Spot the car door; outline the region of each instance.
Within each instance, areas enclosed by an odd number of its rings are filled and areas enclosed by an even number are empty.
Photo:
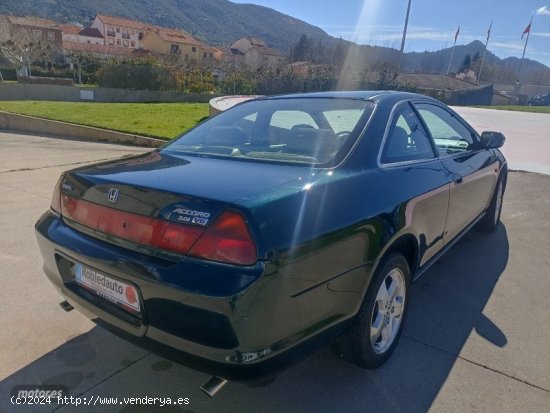
[[[445,243],[449,242],[478,217],[488,207],[498,176],[498,163],[492,152],[481,147],[477,134],[456,115],[445,108],[436,104],[426,103],[416,103],[415,106],[426,125],[438,150],[441,161],[447,171],[450,184],[450,196],[449,209],[445,233]]]
[[[402,102],[394,108],[387,126],[378,161],[385,185],[383,196],[389,205],[397,205],[393,212],[392,217],[395,222],[399,222],[398,230],[416,235],[419,243],[419,266],[423,265],[443,247],[443,240],[449,200],[449,187],[447,173],[437,155],[435,147],[417,115],[409,102]]]

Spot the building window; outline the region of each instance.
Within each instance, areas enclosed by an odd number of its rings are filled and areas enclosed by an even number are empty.
[[[192,52],[195,53],[196,51],[196,47],[192,47]]]
[[[108,44],[110,45],[114,45],[114,40],[113,38],[109,38],[108,40]]]
[[[48,31],[50,32],[47,33],[47,39],[50,41],[54,41],[55,39],[55,34],[56,33]]]
[[[116,32],[119,33],[120,33],[120,27],[116,27]]]
[[[127,39],[129,39],[130,38],[129,29],[125,28],[123,28],[122,31],[122,38]]]
[[[121,40],[119,39],[117,39],[117,46],[121,46]]]
[[[42,32],[39,30],[33,30],[33,34],[32,35],[34,40],[40,40],[42,36]]]
[[[189,60],[189,55],[187,54],[185,54],[184,59],[185,62],[188,62]]]
[[[115,35],[113,27],[109,26],[107,26],[107,36],[109,36],[114,37]]]
[[[135,45],[135,41],[132,40],[131,43],[131,47],[133,47],[134,49]]]
[[[127,40],[123,40],[123,45],[124,47],[128,47],[129,45],[129,41]]]
[[[207,57],[207,52],[203,52],[203,58],[206,59]]]
[[[180,52],[179,45],[177,44],[171,44],[170,53],[175,54],[179,54]]]

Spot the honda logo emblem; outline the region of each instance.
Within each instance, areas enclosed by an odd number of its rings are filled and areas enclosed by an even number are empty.
[[[119,189],[115,188],[110,188],[108,192],[108,201],[112,202],[113,203],[117,202],[119,195]]]

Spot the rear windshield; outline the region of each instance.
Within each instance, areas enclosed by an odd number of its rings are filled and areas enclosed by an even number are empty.
[[[164,148],[165,151],[174,151],[191,154],[230,157],[244,159],[325,165],[330,165],[343,158],[349,151],[372,113],[374,107],[374,103],[361,100],[340,98],[283,98],[279,99],[249,101],[224,112],[189,131]]]

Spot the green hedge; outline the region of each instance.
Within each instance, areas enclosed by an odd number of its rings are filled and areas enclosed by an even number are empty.
[[[97,86],[104,87],[129,89],[138,90],[177,90],[177,81],[175,75],[169,68],[157,65],[146,63],[105,63],[97,73]]]

